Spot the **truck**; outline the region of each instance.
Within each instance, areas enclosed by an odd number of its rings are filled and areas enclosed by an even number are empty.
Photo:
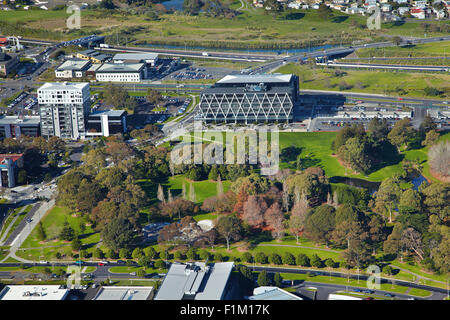
[[[202,56],[209,56],[209,53],[208,52],[204,52],[203,51]]]
[[[102,48],[109,48],[109,45],[107,44],[101,43],[99,46]]]

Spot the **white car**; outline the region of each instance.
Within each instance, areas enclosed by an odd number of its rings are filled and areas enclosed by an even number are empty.
[[[41,264],[48,264],[48,261],[42,260],[38,262]]]

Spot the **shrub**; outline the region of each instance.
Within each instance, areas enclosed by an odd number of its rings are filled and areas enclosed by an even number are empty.
[[[296,261],[297,265],[305,267],[309,267],[311,266],[309,257],[306,254],[300,253],[297,257]]]
[[[280,265],[282,261],[281,262],[281,257],[277,254],[276,253],[272,253],[269,258],[270,263],[273,264]]]
[[[253,262],[253,258],[252,254],[248,252],[244,252],[244,254],[242,256],[243,261],[248,262],[246,263],[251,263]]]
[[[295,258],[291,253],[287,252],[283,254],[282,259],[283,264],[291,265],[295,265],[296,261],[295,262]]]
[[[322,260],[320,258],[317,254],[312,255],[311,264],[313,267],[320,268],[323,266]]]
[[[255,258],[255,262],[261,264],[265,264],[267,263],[267,259],[266,255],[262,252],[258,252],[257,254],[256,252]]]

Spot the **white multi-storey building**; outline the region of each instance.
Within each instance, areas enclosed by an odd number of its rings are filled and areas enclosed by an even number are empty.
[[[66,82],[62,83],[46,83],[37,90],[40,114],[41,130],[41,135],[47,138],[51,136],[56,136],[68,139],[77,139],[85,137],[86,116],[89,112],[90,104],[90,87],[88,83],[71,83]]]
[[[96,70],[96,80],[100,81],[121,82],[139,82],[146,77],[146,69],[144,63],[130,64],[106,63]]]

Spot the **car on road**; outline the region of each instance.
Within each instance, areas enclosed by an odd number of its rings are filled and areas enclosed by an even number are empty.
[[[135,276],[136,276],[136,272],[131,272],[130,275]]]
[[[354,289],[352,289],[352,291],[357,292],[361,292],[361,290],[356,288]]]
[[[398,100],[401,101],[404,99],[400,97],[399,96]]]
[[[105,264],[101,262],[100,263],[99,261],[98,266],[105,266]]]
[[[364,298],[364,300],[374,300],[374,298],[372,297],[368,297]]]
[[[373,294],[375,292],[371,290],[364,290],[363,293],[369,294]]]
[[[75,264],[82,265],[84,264],[84,262],[80,260],[77,260],[76,262],[75,260]]]
[[[387,297],[394,297],[394,295],[389,293],[385,293],[384,296]]]
[[[48,261],[42,260],[38,262],[41,264],[48,264]]]
[[[115,263],[120,264],[125,264],[125,261],[121,260],[119,260]]]
[[[30,218],[26,220],[27,223],[31,223],[33,219]]]

